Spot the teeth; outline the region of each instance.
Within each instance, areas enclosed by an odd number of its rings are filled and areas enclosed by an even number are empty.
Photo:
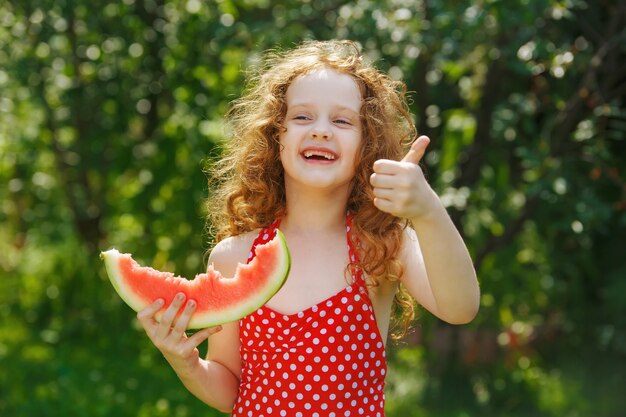
[[[328,160],[334,160],[335,156],[332,154],[328,152],[316,151],[306,151],[305,150],[304,155],[306,158],[310,158],[312,156],[321,156]]]

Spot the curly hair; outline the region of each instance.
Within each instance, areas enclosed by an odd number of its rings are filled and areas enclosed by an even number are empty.
[[[369,180],[374,162],[379,159],[400,160],[406,147],[417,135],[409,113],[406,98],[406,86],[401,82],[393,80],[364,60],[357,45],[350,41],[308,41],[289,51],[270,51],[248,77],[248,83],[241,98],[234,101],[226,116],[230,139],[225,145],[223,157],[210,169],[210,197],[207,201],[209,224],[217,241],[267,226],[275,219],[286,215],[286,201],[283,168],[280,159],[279,135],[287,109],[285,95],[293,79],[318,69],[330,69],[352,76],[359,86],[363,100],[361,111],[363,142],[356,161],[356,174],[352,180],[347,208],[352,214],[353,231],[359,240],[361,253],[359,267],[365,271],[369,285],[378,286],[382,279],[397,281],[402,273],[402,267],[397,258],[406,221],[377,209],[373,203],[374,194]],[[401,285],[394,301],[394,318],[402,324],[395,337],[404,335],[415,314],[413,300]]]

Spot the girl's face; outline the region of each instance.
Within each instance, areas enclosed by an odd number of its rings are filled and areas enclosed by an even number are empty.
[[[286,96],[287,111],[283,124],[285,129],[279,136],[281,147],[280,157],[285,173],[285,182],[288,188],[292,183],[320,189],[333,190],[340,188],[347,188],[355,173],[355,161],[362,142],[362,130],[360,115],[362,100],[359,88],[354,79],[348,75],[329,69],[319,69],[296,78],[287,89]]]

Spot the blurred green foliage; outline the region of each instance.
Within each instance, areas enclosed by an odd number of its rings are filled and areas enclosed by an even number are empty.
[[[448,326],[423,313],[409,338],[389,348],[388,416],[619,416],[626,406],[623,388],[626,381],[626,172],[626,30],[626,7],[623,1],[553,0],[496,1],[393,0],[388,2],[321,0],[271,2],[267,0],[31,0],[0,2],[0,416],[174,416],[219,415],[186,392],[108,283],[97,253],[112,246],[133,253],[142,263],[190,276],[204,269],[211,238],[205,227],[203,201],[208,192],[204,168],[219,155],[224,111],[241,90],[246,68],[253,66],[264,49],[290,46],[304,39],[350,38],[361,43],[368,59],[409,85],[418,129],[433,139],[426,158],[427,174],[461,229],[474,256],[482,287],[482,307],[477,320],[467,327]]]

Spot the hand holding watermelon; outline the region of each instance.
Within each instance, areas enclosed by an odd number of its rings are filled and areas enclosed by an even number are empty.
[[[178,293],[162,315],[160,321],[156,321],[156,315],[164,307],[164,299],[159,299],[137,313],[137,317],[149,338],[161,352],[173,368],[179,370],[193,366],[199,358],[199,352],[197,347],[211,335],[221,330],[221,325],[203,329],[188,337],[186,333],[191,318],[196,309],[196,303],[193,299],[186,302],[184,293]]]

